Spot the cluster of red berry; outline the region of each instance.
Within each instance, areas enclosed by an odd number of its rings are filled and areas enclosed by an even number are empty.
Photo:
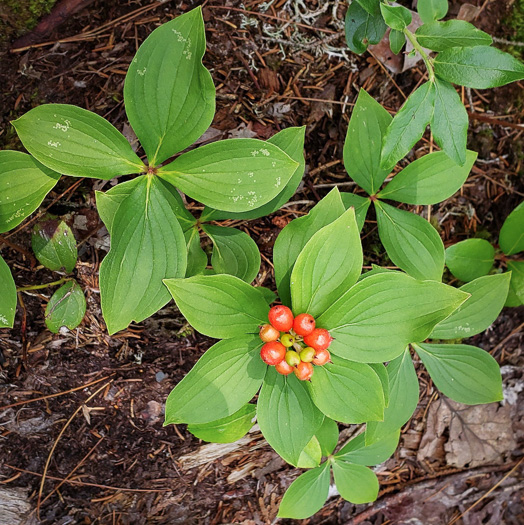
[[[279,305],[271,308],[268,315],[270,324],[263,325],[260,329],[260,337],[264,344],[261,349],[261,357],[264,362],[275,367],[278,372],[283,375],[290,375],[293,371],[299,380],[309,380],[314,372],[313,365],[321,366],[330,361],[330,354],[327,349],[333,340],[328,331],[324,329],[315,327],[315,319],[307,313],[302,313],[294,317],[292,312],[287,306]]]

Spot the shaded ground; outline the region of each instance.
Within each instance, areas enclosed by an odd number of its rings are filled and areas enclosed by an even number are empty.
[[[0,330],[0,490],[21,488],[10,495],[28,508],[26,523],[73,524],[273,523],[281,495],[300,471],[284,464],[255,431],[232,448],[206,446],[180,427],[162,428],[162,403],[169,392],[212,342],[192,332],[172,304],[141,325],[109,338],[100,313],[97,276],[99,264],[107,249],[107,235],[94,210],[94,189],[109,189],[110,183],[64,177],[43,204],[51,212],[68,218],[81,245],[78,278],[88,297],[88,314],[82,327],[68,334],[52,336],[45,328],[42,314],[49,296],[48,292],[24,294],[14,330]],[[393,112],[423,76],[419,67],[393,77],[370,56],[356,57],[347,51],[340,33],[344,9],[343,2],[300,2],[277,0],[265,11],[260,0],[227,3],[238,10],[224,10],[224,2],[204,3],[209,52],[203,58],[217,85],[217,111],[213,126],[223,136],[255,136],[265,139],[284,127],[307,124],[306,151],[308,171],[292,205],[265,219],[235,224],[251,234],[265,255],[257,283],[274,288],[269,262],[276,235],[289,220],[303,214],[337,182],[346,192],[355,190],[342,166],[342,147],[351,107],[361,86]],[[469,341],[490,351],[504,367],[507,404],[482,408],[488,419],[481,429],[471,424],[481,417],[437,397],[427,374],[420,366],[421,406],[406,426],[396,456],[378,469],[382,495],[375,505],[356,507],[334,496],[320,513],[303,523],[407,523],[449,523],[485,495],[457,524],[524,523],[522,449],[524,430],[522,410],[522,309],[506,309],[489,331]],[[122,97],[124,74],[140,42],[158,25],[191,8],[195,3],[131,1],[118,3],[97,1],[54,32],[46,45],[17,53],[0,55],[1,115],[0,147],[21,148],[8,121],[44,102],[75,103],[107,117],[120,130],[126,125]],[[473,109],[483,120],[471,120],[469,148],[479,150],[479,159],[462,192],[431,210],[447,244],[477,233],[495,242],[498,231],[509,211],[523,198],[522,143],[522,84],[472,94]],[[54,278],[43,269],[34,269],[19,249],[29,249],[28,225],[4,236],[15,248],[0,244],[19,286],[48,282]],[[475,24],[507,39],[509,33],[499,21],[510,14],[510,2],[471,2],[483,7]],[[372,214],[363,231],[366,263],[387,264]],[[420,157],[433,147],[428,135],[413,153]],[[38,521],[35,513],[41,476],[46,472]],[[28,400],[56,394],[51,398],[33,402]],[[284,22],[292,17],[299,25]],[[259,13],[247,16],[243,9]]]

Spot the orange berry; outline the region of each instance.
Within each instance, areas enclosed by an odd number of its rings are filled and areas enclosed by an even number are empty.
[[[265,343],[275,341],[280,337],[280,332],[274,328],[271,324],[264,324],[260,329],[259,335],[261,340]]]
[[[331,361],[330,352],[326,349],[322,350],[317,351],[312,361],[314,365],[321,366]]]
[[[276,365],[280,363],[285,357],[286,353],[286,349],[281,343],[276,341],[272,341],[267,343],[262,346],[260,354],[262,359],[266,364],[271,365]]]
[[[300,362],[296,368],[294,370],[295,374],[298,379],[302,381],[309,380],[313,374],[314,371],[312,363]]]
[[[292,373],[295,369],[294,367],[290,365],[284,360],[279,363],[279,364],[275,365],[275,367],[276,371],[282,375],[286,375],[286,376]]]
[[[283,332],[287,332],[292,329],[293,325],[293,315],[291,310],[286,306],[282,305],[278,305],[271,308],[268,315],[269,321],[274,328],[278,330]]]
[[[301,336],[305,336],[310,334],[315,328],[315,320],[311,314],[303,313],[296,316],[293,322],[293,329],[296,334]]]
[[[327,349],[330,345],[333,339],[329,333],[326,329],[315,328],[310,334],[304,337],[304,343],[318,351]]]

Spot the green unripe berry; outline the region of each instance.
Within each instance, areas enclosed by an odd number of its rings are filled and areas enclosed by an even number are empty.
[[[291,366],[296,367],[301,361],[300,357],[298,353],[292,350],[288,350],[290,351],[287,351],[285,357],[285,361]]]
[[[306,362],[312,362],[315,357],[316,353],[314,349],[310,347],[305,347],[300,353],[300,357],[301,361]]]
[[[288,348],[293,346],[294,342],[295,342],[295,338],[289,334],[285,333],[287,334],[283,334],[280,338],[280,341],[284,346]]]

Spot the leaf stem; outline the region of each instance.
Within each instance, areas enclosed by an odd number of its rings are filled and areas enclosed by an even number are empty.
[[[50,283],[38,285],[34,285],[22,287],[18,287],[15,291],[19,292],[42,289],[47,288],[53,286],[58,286],[64,283],[65,282],[72,280],[72,278],[68,277],[64,277],[59,280]]]
[[[415,35],[410,31],[406,27],[403,32],[412,44],[414,48],[421,56],[426,66],[428,73],[429,81],[434,82],[435,78],[433,66],[431,58],[428,56],[422,47],[418,42]]]

